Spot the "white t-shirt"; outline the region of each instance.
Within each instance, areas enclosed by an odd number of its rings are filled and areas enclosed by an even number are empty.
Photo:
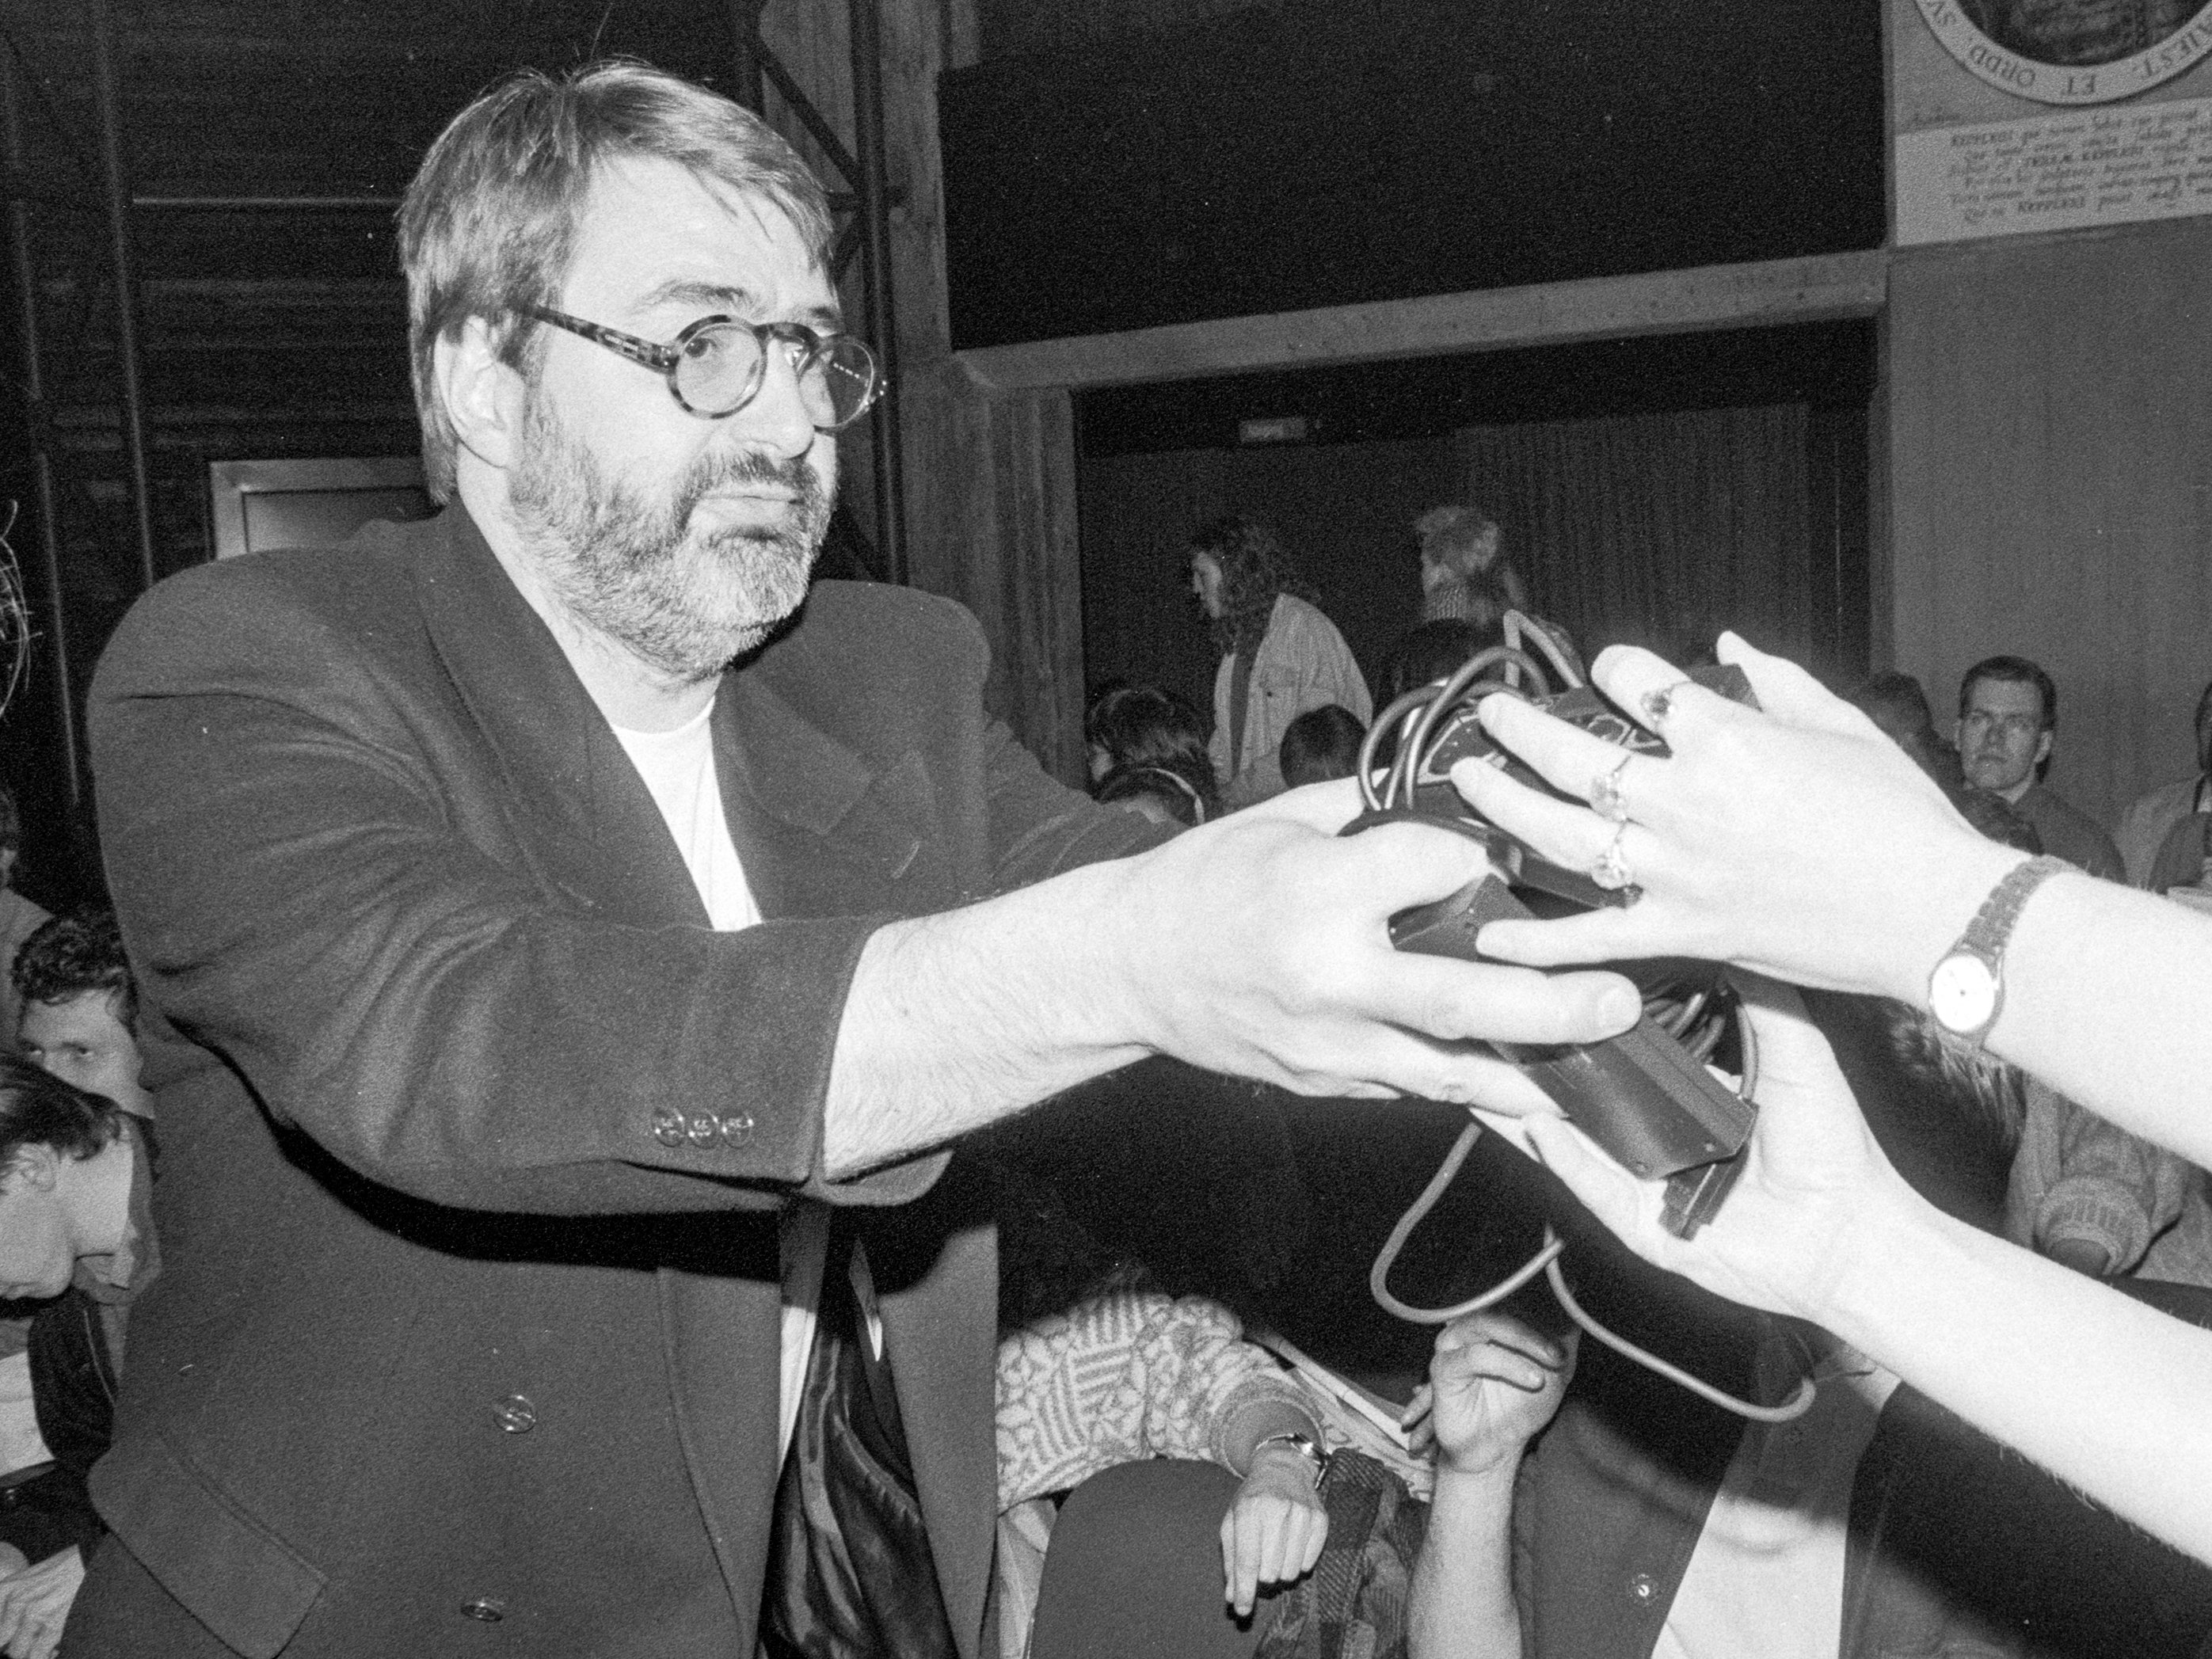
[[[1749,1425],[1708,1515],[1654,1650],[1653,1659],[1836,1659],[1839,1647],[1848,1518],[1854,1475],[1897,1377],[1838,1343],[1814,1368],[1818,1397],[1806,1414],[1787,1424]]]
[[[686,865],[713,927],[719,931],[737,931],[763,920],[728,830],[714,761],[710,726],[714,706],[712,701],[694,718],[673,731],[650,733],[617,726],[614,732],[647,787]]]

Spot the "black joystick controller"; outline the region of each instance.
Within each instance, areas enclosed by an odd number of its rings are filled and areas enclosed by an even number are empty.
[[[1590,1045],[1494,1045],[1504,1058],[1524,1070],[1573,1121],[1611,1156],[1639,1176],[1667,1180],[1663,1224],[1686,1238],[1715,1214],[1740,1173],[1757,1109],[1719,1082],[1649,1014],[1620,1036]],[[1553,864],[1474,812],[1449,781],[1449,768],[1461,758],[1486,759],[1538,788],[1549,787],[1493,744],[1474,719],[1472,701],[1431,726],[1433,736],[1402,776],[1409,782],[1412,804],[1369,811],[1346,828],[1348,835],[1391,822],[1418,822],[1451,830],[1481,843],[1491,855],[1491,871],[1445,899],[1401,912],[1389,924],[1394,942],[1401,950],[1481,961],[1477,934],[1489,921],[1535,916],[1522,895],[1538,898],[1548,913],[1632,902],[1634,890],[1607,890],[1585,873]],[[1637,753],[1665,756],[1665,744],[1624,717],[1588,687],[1577,687],[1535,705]],[[1723,667],[1692,671],[1692,680],[1736,701],[1757,706],[1741,670]]]

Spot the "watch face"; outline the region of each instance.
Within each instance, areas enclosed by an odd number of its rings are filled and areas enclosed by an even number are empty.
[[[1929,980],[1930,1008],[1936,1019],[1948,1030],[1962,1034],[1978,1033],[1989,1024],[1996,1009],[1998,981],[1990,964],[1978,956],[1960,951],[1941,960]]]

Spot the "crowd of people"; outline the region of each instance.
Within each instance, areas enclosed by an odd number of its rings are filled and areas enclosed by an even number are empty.
[[[1550,787],[1473,762],[1451,773],[1468,808],[1625,902],[1484,927],[1479,961],[1394,951],[1388,923],[1492,874],[1474,841],[1417,823],[1344,837],[1374,704],[1364,673],[1266,526],[1236,517],[1195,526],[1182,556],[1218,657],[1210,720],[1164,687],[1101,687],[1085,715],[1092,798],[1049,780],[983,709],[981,632],[957,605],[908,590],[811,580],[846,428],[882,389],[871,352],[841,326],[821,186],[764,124],[714,93],[623,62],[501,82],[432,145],[401,213],[412,361],[437,519],[183,573],[138,604],[100,663],[88,721],[113,915],[0,904],[11,967],[0,1077],[0,1291],[21,1305],[0,1393],[0,1647],[15,1658],[434,1654],[1069,1656],[1153,1651],[1425,1658],[2196,1653],[2212,1634],[2212,1066],[2210,690],[2197,717],[2203,774],[2147,796],[2111,836],[2047,786],[2058,690],[2019,656],[1970,668],[1947,740],[1917,683],[1890,674],[1839,700],[1791,665],[1722,637],[1758,707],[1727,701],[1647,652],[1604,652],[1593,683],[1665,749],[1631,754],[1502,689],[1480,702],[1482,727]],[[1577,1297],[1614,1283],[1635,1336],[1765,1402],[1816,1382],[1806,1412],[1726,1417],[1569,1328],[1535,1286],[1497,1306],[1443,1312],[1418,1376],[1325,1352],[1298,1313],[1365,1270],[1390,1206],[1343,1183],[1330,1246],[1211,1285],[1138,1258],[1073,1213],[1083,1176],[1024,1163],[1000,1136],[1143,1062],[1230,1080],[1251,1123],[1296,1093],[1381,1142],[1422,1110],[1470,1109],[1530,1162],[1484,1178],[1573,1237]],[[1688,1236],[1505,1055],[1619,1036],[1644,1008],[1618,963],[1688,957],[1731,965],[1745,1012],[1728,1059],[1758,1118],[1726,1203]],[[1378,675],[1385,707],[1510,638],[1536,586],[1480,510],[1450,504],[1415,520],[1423,605]],[[1297,1137],[1251,1129],[1188,1230],[1301,1210]],[[1113,1157],[1144,1168],[1139,1112]],[[21,835],[0,810],[0,890]]]

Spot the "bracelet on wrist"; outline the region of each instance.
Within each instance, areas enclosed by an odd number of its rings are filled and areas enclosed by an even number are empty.
[[[1331,1455],[1324,1445],[1313,1436],[1304,1432],[1285,1431],[1267,1435],[1255,1445],[1252,1455],[1255,1464],[1261,1450],[1273,1445],[1281,1445],[1301,1457],[1310,1468],[1315,1490],[1319,1491],[1327,1473]]]

